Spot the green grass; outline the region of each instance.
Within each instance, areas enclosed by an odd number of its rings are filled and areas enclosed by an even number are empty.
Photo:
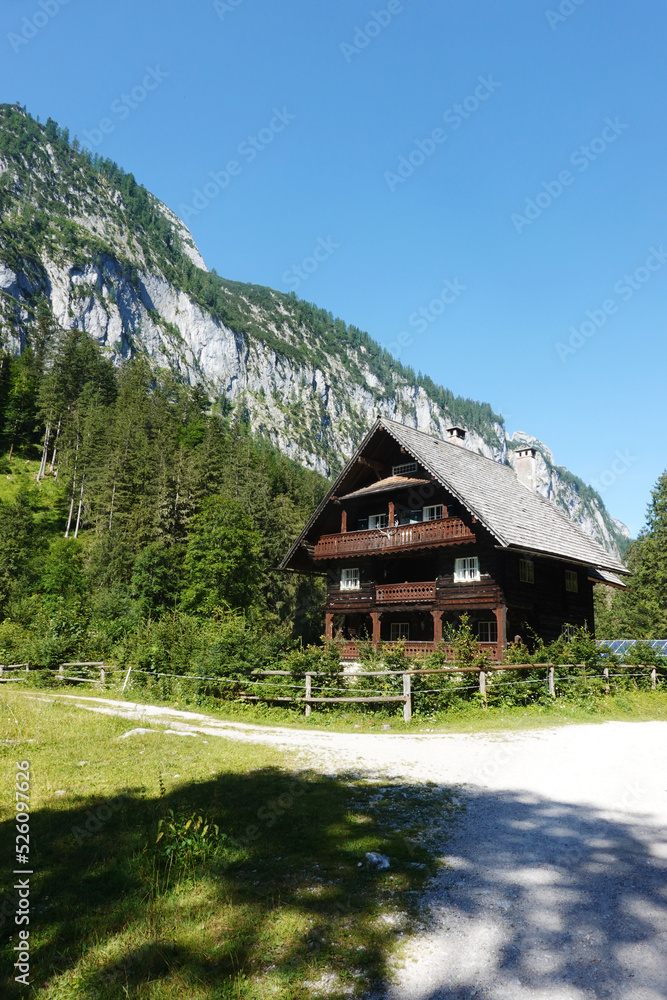
[[[448,791],[365,782],[352,775],[333,777],[299,771],[277,751],[222,739],[168,735],[164,731],[118,738],[134,726],[120,719],[85,713],[45,692],[23,692],[0,690],[0,850],[6,873],[13,868],[15,829],[11,810],[17,761],[31,762],[31,959],[32,995],[43,1000],[135,998],[305,998],[321,995],[321,982],[329,982],[327,996],[361,995],[385,981],[388,958],[411,919],[410,893],[420,889],[437,864],[423,843],[430,824],[455,813]],[[9,873],[0,898],[0,944],[6,989],[12,991],[15,895]],[[387,853],[392,862],[389,871],[373,871],[363,863],[366,851]]]

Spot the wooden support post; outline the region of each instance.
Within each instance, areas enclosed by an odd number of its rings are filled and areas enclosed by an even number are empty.
[[[371,612],[372,626],[372,644],[375,646],[379,645],[381,638],[381,626],[380,622],[381,614],[380,612]]]
[[[411,721],[412,715],[412,704],[411,681],[411,677],[409,673],[403,673],[403,693],[405,698],[404,709],[404,721],[407,722]]]
[[[433,610],[431,612],[433,620],[434,632],[434,647],[442,641],[443,624],[442,621],[442,612]]]
[[[655,666],[653,666],[651,672],[651,686],[652,690],[656,690],[657,686],[657,671]]]
[[[552,663],[548,668],[548,684],[549,694],[552,698],[556,698],[555,681],[555,668]]]
[[[610,693],[609,676],[609,669],[607,665],[603,669],[603,676],[605,679],[605,693],[608,694]]]
[[[325,615],[325,636],[328,640],[333,638],[333,618],[334,616],[332,612],[326,612]]]
[[[104,667],[100,667],[100,681],[103,685],[105,682],[105,671]]]
[[[501,605],[494,609],[494,614],[497,624],[497,638],[496,657],[499,663],[502,660],[503,654],[507,646],[507,606]]]
[[[310,673],[307,673],[305,677],[305,716],[308,717],[311,715],[312,708],[309,700],[312,695],[312,677]]]
[[[394,501],[389,501],[388,506],[388,526],[394,526],[395,522],[395,508]]]
[[[29,663],[26,663],[25,666],[25,670],[27,674],[29,671]]]
[[[347,510],[344,508],[342,508],[341,513],[341,533],[347,533]]]
[[[59,677],[63,678],[64,676],[64,666],[61,665],[58,670]]]
[[[479,688],[482,701],[483,707],[487,708],[487,701],[486,678],[486,671],[480,668],[479,677]]]

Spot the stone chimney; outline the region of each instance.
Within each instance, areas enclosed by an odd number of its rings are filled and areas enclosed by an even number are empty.
[[[453,426],[447,429],[449,443],[453,444],[460,447],[465,447],[466,430],[459,426]]]
[[[536,474],[536,458],[537,452],[535,448],[526,446],[517,450],[516,455],[516,474],[520,482],[528,489],[532,492],[536,492],[537,479]]]

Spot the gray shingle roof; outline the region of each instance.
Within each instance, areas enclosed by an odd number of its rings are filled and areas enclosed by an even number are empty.
[[[473,452],[383,417],[376,426],[382,426],[402,445],[494,535],[501,546],[518,548],[553,555],[617,573],[628,573],[623,564],[587,535],[560,510],[540,494],[533,493],[523,486],[511,468]]]

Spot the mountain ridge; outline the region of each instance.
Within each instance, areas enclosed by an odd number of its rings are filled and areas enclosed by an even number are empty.
[[[461,422],[468,430],[466,447],[513,466],[515,448],[529,440],[538,450],[538,490],[613,553],[623,551],[630,533],[609,515],[598,493],[571,472],[556,465],[548,446],[520,431],[508,436],[502,417],[488,404],[460,397],[398,362],[368,334],[295,296],[257,285],[229,281],[208,270],[186,224],[114,162],[89,154],[50,118],[43,126],[18,105],[1,105],[0,110],[0,348],[21,352],[41,320],[58,329],[86,329],[115,363],[139,351],[191,384],[201,384],[213,400],[290,457],[330,478],[340,470],[378,414],[445,438],[448,425]]]

